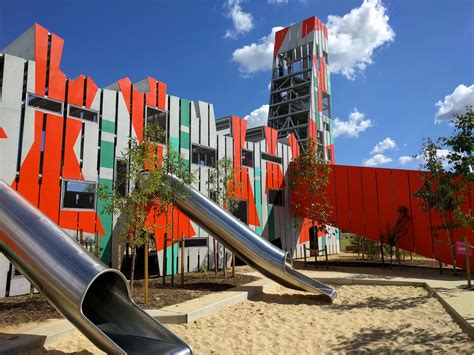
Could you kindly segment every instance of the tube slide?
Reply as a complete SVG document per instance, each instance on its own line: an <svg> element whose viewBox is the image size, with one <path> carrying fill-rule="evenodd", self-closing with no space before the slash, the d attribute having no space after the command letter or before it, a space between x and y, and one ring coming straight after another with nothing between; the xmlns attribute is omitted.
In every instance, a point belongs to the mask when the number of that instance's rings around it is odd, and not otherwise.
<svg viewBox="0 0 474 355"><path fill-rule="evenodd" d="M121 272L108 268L88 253L60 228L4 182L0 180L0 249L10 260L60 312L97 346L107 353L134 354L192 354L191 348L163 325L147 314L132 301L127 281Z"/></svg>
<svg viewBox="0 0 474 355"><path fill-rule="evenodd" d="M166 175L175 184L181 184L187 193L182 199L178 199L177 203L178 207L192 219L213 235L224 245L248 264L269 278L288 288L310 292L324 294L331 302L336 296L336 291L327 285L312 279L293 269L291 257L288 253L278 248L258 235L246 225L232 215L191 187L184 185L177 177Z"/></svg>

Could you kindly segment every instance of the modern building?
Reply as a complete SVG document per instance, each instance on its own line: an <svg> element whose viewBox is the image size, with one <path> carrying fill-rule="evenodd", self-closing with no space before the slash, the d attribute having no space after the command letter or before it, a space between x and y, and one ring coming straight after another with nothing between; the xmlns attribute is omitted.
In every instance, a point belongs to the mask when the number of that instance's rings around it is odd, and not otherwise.
<svg viewBox="0 0 474 355"><path fill-rule="evenodd" d="M276 33L274 64L270 98L271 104L268 126L247 129L247 121L234 116L215 120L213 104L181 98L168 93L166 84L150 77L136 83L124 78L104 88L98 88L92 78L83 75L71 80L62 72L60 64L64 41L37 23L1 51L0 60L0 177L65 230L73 238L100 239L100 258L111 265L116 261L117 217L104 212L107 201L100 200L96 192L99 184L110 188L127 167L122 158L131 137L142 140L145 125L152 121L160 123L171 146L185 158L190 169L198 178L194 187L208 197L207 177L217 160L227 156L233 161L239 183L237 216L258 234L297 257L302 257L303 244L309 241L309 224L301 217L294 216L291 210L288 177L289 162L299 153L299 144L309 137L317 137L321 154L334 163L334 151L331 132L330 91L326 28L317 18L313 17ZM175 211L174 220L176 238L186 236L185 269L191 271L214 268L213 237L179 211ZM0 254L0 296L29 292L30 285L8 260ZM161 266L163 254L167 253L168 271L173 270L171 255L178 255L178 244L164 246L163 228L155 231L157 256ZM330 253L339 252L338 229L329 227L327 235L320 238L320 247L326 245ZM219 261L230 263L229 252L218 244ZM151 208L148 217L164 224L164 216L157 216ZM294 219L300 219L299 228L295 227Z"/></svg>

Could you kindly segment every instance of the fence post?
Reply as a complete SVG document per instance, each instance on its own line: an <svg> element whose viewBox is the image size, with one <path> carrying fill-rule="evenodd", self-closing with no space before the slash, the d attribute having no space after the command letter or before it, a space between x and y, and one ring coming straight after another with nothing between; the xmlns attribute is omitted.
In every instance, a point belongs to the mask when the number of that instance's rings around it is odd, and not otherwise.
<svg viewBox="0 0 474 355"><path fill-rule="evenodd" d="M235 277L235 255L236 254L232 253L232 277Z"/></svg>
<svg viewBox="0 0 474 355"><path fill-rule="evenodd" d="M185 242L184 233L182 234L181 243L181 285L184 285L184 265L185 247Z"/></svg>
<svg viewBox="0 0 474 355"><path fill-rule="evenodd" d="M327 245L325 245L325 252L326 264L326 268L329 269L328 260L328 254Z"/></svg>
<svg viewBox="0 0 474 355"><path fill-rule="evenodd" d="M304 262L305 269L307 268L307 264L306 251L306 245L303 245Z"/></svg>
<svg viewBox="0 0 474 355"><path fill-rule="evenodd" d="M213 243L214 249L213 247L214 264L214 268L215 276L217 276L217 266L218 268L217 259L217 244L215 239L213 239Z"/></svg>
<svg viewBox="0 0 474 355"><path fill-rule="evenodd" d="M471 280L470 261L471 247L468 239L467 236L464 236L465 251L466 265L467 284L469 289L471 288Z"/></svg>
<svg viewBox="0 0 474 355"><path fill-rule="evenodd" d="M144 305L146 306L148 302L148 253L149 248L148 239L147 239L144 245Z"/></svg>

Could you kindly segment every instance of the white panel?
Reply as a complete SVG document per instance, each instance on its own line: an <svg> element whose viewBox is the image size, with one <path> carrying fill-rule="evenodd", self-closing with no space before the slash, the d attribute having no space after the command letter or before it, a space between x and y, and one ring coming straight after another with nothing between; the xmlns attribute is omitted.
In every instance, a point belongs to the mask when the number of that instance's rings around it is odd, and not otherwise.
<svg viewBox="0 0 474 355"><path fill-rule="evenodd" d="M24 68L25 60L20 58L8 55L4 55L4 64L3 79L1 95L1 101L0 103L2 107L7 107L15 109L21 109L22 100L23 84Z"/></svg>
<svg viewBox="0 0 474 355"><path fill-rule="evenodd" d="M35 92L35 71L36 73L35 66L35 62L33 61L28 61L27 81L27 91L33 93Z"/></svg>
<svg viewBox="0 0 474 355"><path fill-rule="evenodd" d="M98 173L97 170L98 143L98 124L91 122L85 122L84 131L83 158L83 163L82 172L84 176L85 180L96 181Z"/></svg>
<svg viewBox="0 0 474 355"><path fill-rule="evenodd" d="M120 159L122 157L128 146L129 137L130 121L130 115L127 109L123 96L121 92L119 92L118 99L118 105L117 128L116 126L117 136L116 157Z"/></svg>
<svg viewBox="0 0 474 355"><path fill-rule="evenodd" d="M218 150L218 158L219 160L223 158L225 155L225 143L226 141L224 136L218 135L217 138L218 146L217 144Z"/></svg>
<svg viewBox="0 0 474 355"><path fill-rule="evenodd" d="M35 110L27 106L25 109L24 126L22 149L21 163L22 165L32 145L34 140L35 126Z"/></svg>
<svg viewBox="0 0 474 355"><path fill-rule="evenodd" d="M9 184L12 183L15 177L16 173L18 150L20 127L20 121L21 111L8 108L4 108L0 106L0 126L8 137L6 138L0 139L0 178ZM32 127L31 131L33 131Z"/></svg>
<svg viewBox="0 0 474 355"><path fill-rule="evenodd" d="M103 89L102 115L102 119L109 121L115 122L115 114L116 100L116 96L117 92L105 89Z"/></svg>
<svg viewBox="0 0 474 355"><path fill-rule="evenodd" d="M191 104L191 110L190 114L191 124L191 143L194 143L199 144L199 121L198 110L197 106L198 106L197 102L192 101Z"/></svg>
<svg viewBox="0 0 474 355"><path fill-rule="evenodd" d="M172 137L179 138L180 126L179 121L180 117L179 116L180 112L179 105L179 98L174 96L169 96L170 100L169 115L169 125L168 129L170 133L170 137ZM180 147L174 147L177 149Z"/></svg>
<svg viewBox="0 0 474 355"><path fill-rule="evenodd" d="M200 116L200 144L205 146L209 146L209 127L208 106L210 104L200 101L198 101Z"/></svg>
<svg viewBox="0 0 474 355"><path fill-rule="evenodd" d="M215 148L217 148L217 136L215 119L214 112L214 106L210 103L209 110L209 133L208 131L210 142L210 147Z"/></svg>

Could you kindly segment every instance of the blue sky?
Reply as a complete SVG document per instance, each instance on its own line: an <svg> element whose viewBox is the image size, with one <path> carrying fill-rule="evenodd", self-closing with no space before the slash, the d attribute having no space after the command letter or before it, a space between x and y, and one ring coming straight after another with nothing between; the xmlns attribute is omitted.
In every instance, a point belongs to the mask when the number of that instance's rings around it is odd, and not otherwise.
<svg viewBox="0 0 474 355"><path fill-rule="evenodd" d="M0 0L0 49L37 22L66 40L61 68L70 78L82 73L91 77L102 87L128 75L133 82L151 76L168 83L169 93L186 98L207 101L214 104L217 117L233 114L244 117L254 112L250 119L254 122L261 119L269 98L268 87L270 76L269 50L272 46L272 28L291 24L313 15L330 24L330 67L337 72L331 74L333 118L337 118L339 135L335 139L336 162L340 164L406 168L416 168L419 162L405 158L403 166L398 158L418 154L423 138L450 134L452 129L446 117L459 110L467 103L474 104L474 2L469 0L383 0L334 1L330 0L192 1L72 1L16 1Z"/></svg>

